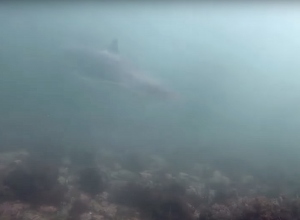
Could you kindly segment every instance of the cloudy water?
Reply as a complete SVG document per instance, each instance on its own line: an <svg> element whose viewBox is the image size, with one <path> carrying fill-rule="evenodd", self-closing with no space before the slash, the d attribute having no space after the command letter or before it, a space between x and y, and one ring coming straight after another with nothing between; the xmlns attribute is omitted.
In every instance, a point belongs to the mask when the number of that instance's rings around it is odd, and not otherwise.
<svg viewBox="0 0 300 220"><path fill-rule="evenodd" d="M114 181L150 181L162 185L172 179L185 189L201 185L209 205L231 196L232 189L240 195L267 195L275 196L282 194L294 195L299 191L300 123L300 61L300 25L299 5L295 4L162 4L135 3L97 4L33 4L1 4L0 12L0 148L3 153L0 171L8 175L0 180L14 193L14 197L26 203L48 202L52 208L59 209L55 199L40 195L33 186L28 188L16 184L19 172L30 169L43 158L58 170L69 169L58 176L61 185L74 182L65 180L67 175L73 176L75 186L80 190L94 195L104 191L110 193L108 185ZM82 219L87 209L79 214L69 209L68 219ZM182 214L174 214L169 219L190 219ZM200 179L198 184L189 182L188 174ZM36 192L35 199L29 199L28 191ZM153 219L167 219L158 214L152 214ZM126 192L115 201L126 200ZM109 218L109 214L100 211L99 215ZM5 207L0 205L0 214L4 212ZM10 175L7 170L19 171ZM223 196L216 196L222 188ZM95 210L91 219L97 219ZM101 177L94 174L101 172Z"/></svg>

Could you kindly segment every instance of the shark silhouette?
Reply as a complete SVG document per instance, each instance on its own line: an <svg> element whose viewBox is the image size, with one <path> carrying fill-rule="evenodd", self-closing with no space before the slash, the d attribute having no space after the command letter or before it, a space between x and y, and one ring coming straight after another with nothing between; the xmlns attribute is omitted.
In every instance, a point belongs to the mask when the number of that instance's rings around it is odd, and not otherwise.
<svg viewBox="0 0 300 220"><path fill-rule="evenodd" d="M180 98L178 94L164 86L156 79L152 78L135 66L128 60L119 54L118 42L115 38L106 49L100 50L95 50L94 48L82 47L72 47L67 49L68 56L73 64L76 68L79 75L83 79L92 83L108 83L128 89L130 89L136 92L165 99L175 99Z"/></svg>

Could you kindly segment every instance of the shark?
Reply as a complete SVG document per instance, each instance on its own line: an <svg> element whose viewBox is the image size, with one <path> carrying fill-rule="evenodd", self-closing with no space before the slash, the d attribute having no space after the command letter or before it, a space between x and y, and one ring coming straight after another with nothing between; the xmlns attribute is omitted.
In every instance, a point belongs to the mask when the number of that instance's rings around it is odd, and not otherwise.
<svg viewBox="0 0 300 220"><path fill-rule="evenodd" d="M113 39L109 45L105 48L100 50L94 48L83 46L67 47L66 52L68 58L76 69L77 74L85 81L91 84L96 84L100 86L101 84L105 83L131 90L137 93L141 94L166 100L170 100L179 99L179 94L178 94L164 85L157 79L152 77L144 71L139 68L119 53L118 39Z"/></svg>

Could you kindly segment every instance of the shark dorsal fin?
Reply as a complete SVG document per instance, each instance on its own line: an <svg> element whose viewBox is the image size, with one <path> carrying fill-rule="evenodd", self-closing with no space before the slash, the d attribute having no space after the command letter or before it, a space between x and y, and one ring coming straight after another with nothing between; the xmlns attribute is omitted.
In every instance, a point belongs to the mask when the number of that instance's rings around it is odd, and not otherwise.
<svg viewBox="0 0 300 220"><path fill-rule="evenodd" d="M109 48L107 48L109 52L110 50L110 52L118 54L119 53L118 44L118 40L117 39L113 39L111 43L108 47Z"/></svg>

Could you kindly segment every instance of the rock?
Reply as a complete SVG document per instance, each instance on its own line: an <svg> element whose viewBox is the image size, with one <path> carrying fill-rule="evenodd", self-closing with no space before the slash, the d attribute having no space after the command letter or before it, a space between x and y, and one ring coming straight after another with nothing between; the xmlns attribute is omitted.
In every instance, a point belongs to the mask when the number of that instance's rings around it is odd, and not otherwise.
<svg viewBox="0 0 300 220"><path fill-rule="evenodd" d="M231 181L230 180L228 177L224 176L221 172L216 170L216 171L213 172L213 176L209 179L209 182L215 184L229 185Z"/></svg>

